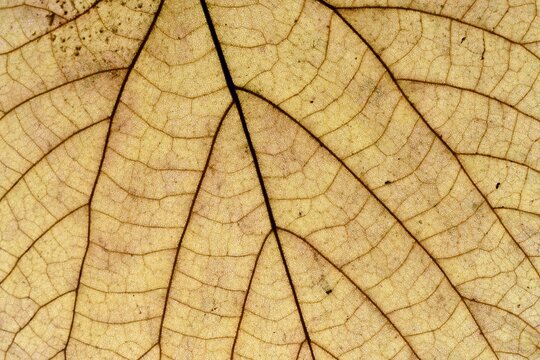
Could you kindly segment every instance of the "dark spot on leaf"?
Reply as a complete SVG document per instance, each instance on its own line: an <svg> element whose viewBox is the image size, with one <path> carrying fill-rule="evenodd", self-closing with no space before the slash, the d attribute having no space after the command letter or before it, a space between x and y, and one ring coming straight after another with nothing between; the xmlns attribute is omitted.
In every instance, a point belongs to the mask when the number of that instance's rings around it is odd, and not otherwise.
<svg viewBox="0 0 540 360"><path fill-rule="evenodd" d="M46 16L49 20L49 26L53 26L52 25L54 21L55 15L54 13L50 14L49 14Z"/></svg>
<svg viewBox="0 0 540 360"><path fill-rule="evenodd" d="M332 293L333 290L331 289L327 289L325 292L327 295L331 293Z"/></svg>
<svg viewBox="0 0 540 360"><path fill-rule="evenodd" d="M389 180L386 180L384 184L387 185L393 183Z"/></svg>
<svg viewBox="0 0 540 360"><path fill-rule="evenodd" d="M466 39L466 37L462 37L461 42L462 44Z"/></svg>
<svg viewBox="0 0 540 360"><path fill-rule="evenodd" d="M497 190L499 188L501 184L499 183L501 182L497 182L496 186L495 186Z"/></svg>

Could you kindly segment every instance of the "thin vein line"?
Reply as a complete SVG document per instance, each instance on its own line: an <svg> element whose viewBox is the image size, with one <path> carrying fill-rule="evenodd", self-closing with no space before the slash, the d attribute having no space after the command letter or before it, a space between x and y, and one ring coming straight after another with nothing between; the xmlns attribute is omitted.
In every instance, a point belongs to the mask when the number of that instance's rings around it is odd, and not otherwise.
<svg viewBox="0 0 540 360"><path fill-rule="evenodd" d="M475 156L484 157L496 160L509 162L514 164L520 166L527 168L534 172L539 173L540 173L540 169L537 169L528 164L524 163L514 160L501 157L500 156L483 153L474 153L456 152L455 154L459 156Z"/></svg>
<svg viewBox="0 0 540 360"><path fill-rule="evenodd" d="M230 359L233 359L235 349L239 334L240 329L245 311L245 309L249 295L252 283L259 259L268 238L273 232L272 229L265 237L258 253L255 260L253 270L251 274L250 278L242 306L242 312L241 312L232 346Z"/></svg>
<svg viewBox="0 0 540 360"><path fill-rule="evenodd" d="M0 116L0 121L13 111L19 107L23 105L28 103L34 99L44 95L49 94L54 91L58 89L78 82L92 77L106 73L110 73L119 72L128 68L124 67L120 67L118 68L112 68L108 69L100 70L96 72L85 75L79 78L73 79L55 86L43 92L35 94L8 109L6 109L4 113Z"/></svg>
<svg viewBox="0 0 540 360"><path fill-rule="evenodd" d="M23 258L34 246L37 242L57 225L74 213L88 205L86 203L72 210L58 219L51 225L46 229L34 240L32 242L24 252L20 255L18 257L11 269L4 277L0 282L0 286L3 284L16 268L19 263Z"/></svg>
<svg viewBox="0 0 540 360"><path fill-rule="evenodd" d="M418 83L426 85L431 85L436 86L447 87L466 92L472 93L490 100L492 100L504 106L509 108L526 117L532 119L536 121L540 121L540 118L536 117L536 115L529 114L509 103L503 100L497 98L491 95L492 94L483 93L473 88L468 88L448 83L434 81L414 79L410 78L395 78L392 73L389 72L389 68L384 64L385 69L391 74L392 79L401 91L401 86L399 86L399 82L407 82ZM377 57L377 53L373 52ZM516 105L520 103L518 102Z"/></svg>
<svg viewBox="0 0 540 360"><path fill-rule="evenodd" d="M361 10L365 9L386 10L395 10L411 12L419 13L431 16L445 19L450 21L454 21L460 24L474 28L475 28L484 32L503 39L513 44L521 47L529 53L538 60L540 60L540 57L533 52L521 43L496 32L481 27L472 23L467 22L461 19L431 12L425 10L419 9L414 9L397 6L371 6L349 7L343 7L335 7L336 10Z"/></svg>
<svg viewBox="0 0 540 360"><path fill-rule="evenodd" d="M36 161L24 172L20 175L18 179L12 184L0 198L0 203L10 192L28 173L30 171L55 150L64 144L70 139L90 128L91 128L109 119L110 118L105 118L89 125L76 131L47 151L41 158Z"/></svg>
<svg viewBox="0 0 540 360"><path fill-rule="evenodd" d="M54 28L49 30L42 34L14 48L4 52L0 54L1 55L5 55L13 52L25 46L26 45L36 41L43 37L48 35L59 28L64 26L76 20L86 14L91 10L97 6L102 0L97 0L88 8L74 17L60 24ZM63 17L55 13L54 12L55 16ZM52 12L52 11L46 9L42 9L47 11Z"/></svg>

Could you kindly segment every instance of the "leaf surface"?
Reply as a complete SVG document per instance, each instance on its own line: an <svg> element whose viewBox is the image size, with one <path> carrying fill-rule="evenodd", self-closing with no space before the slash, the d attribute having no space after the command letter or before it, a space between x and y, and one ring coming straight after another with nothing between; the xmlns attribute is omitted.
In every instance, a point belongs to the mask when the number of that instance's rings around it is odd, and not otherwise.
<svg viewBox="0 0 540 360"><path fill-rule="evenodd" d="M467 1L222 1L6 1L0 8L0 359L540 359L540 25L535 2Z"/></svg>

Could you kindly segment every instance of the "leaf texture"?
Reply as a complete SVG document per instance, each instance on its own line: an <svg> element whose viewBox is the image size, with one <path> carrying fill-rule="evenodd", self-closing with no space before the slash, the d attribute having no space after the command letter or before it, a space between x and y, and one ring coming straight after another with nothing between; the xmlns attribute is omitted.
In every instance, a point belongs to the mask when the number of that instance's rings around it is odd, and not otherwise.
<svg viewBox="0 0 540 360"><path fill-rule="evenodd" d="M493 359L540 359L540 21L537 1L461 1L305 0L301 1L187 0L134 1L130 0L59 1L6 0L0 6L0 359Z"/></svg>

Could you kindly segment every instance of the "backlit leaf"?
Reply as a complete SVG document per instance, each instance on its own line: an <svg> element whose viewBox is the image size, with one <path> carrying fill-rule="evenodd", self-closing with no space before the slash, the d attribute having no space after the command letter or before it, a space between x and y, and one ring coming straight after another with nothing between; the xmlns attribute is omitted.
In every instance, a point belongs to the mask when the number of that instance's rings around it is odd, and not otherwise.
<svg viewBox="0 0 540 360"><path fill-rule="evenodd" d="M535 1L266 0L257 2L244 0L86 0L82 1L5 0L0 3L0 359L506 359L540 359L540 19Z"/></svg>

